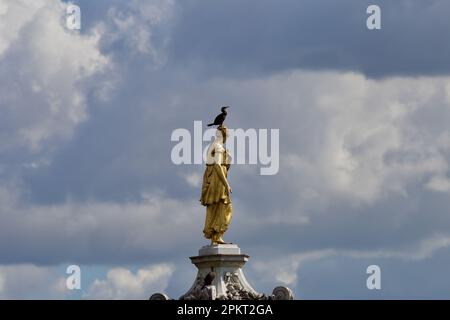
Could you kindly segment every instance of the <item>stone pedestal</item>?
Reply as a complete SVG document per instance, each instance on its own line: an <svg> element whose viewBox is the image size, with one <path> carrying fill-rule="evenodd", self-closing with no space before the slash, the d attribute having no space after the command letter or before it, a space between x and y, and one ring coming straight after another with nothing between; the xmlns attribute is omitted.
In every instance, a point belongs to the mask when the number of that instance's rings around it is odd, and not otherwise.
<svg viewBox="0 0 450 320"><path fill-rule="evenodd" d="M180 297L180 300L269 300L293 300L293 293L288 287L276 287L270 296L259 293L250 285L246 279L242 269L249 258L247 254L242 254L240 248L235 244L222 244L220 245L210 245L202 247L199 251L198 256L190 257L192 263L196 266L198 270L196 278L192 286L184 295ZM152 295L151 300L164 300L165 295L160 293Z"/></svg>
<svg viewBox="0 0 450 320"><path fill-rule="evenodd" d="M209 287L214 287L210 294L203 294L203 297L211 299L254 299L263 298L263 296L255 291L246 279L242 269L245 264L248 260L249 256L241 253L240 248L234 244L224 244L220 245L205 246L200 249L198 256L190 257L191 261L198 269L197 276L191 288L181 299L194 299L203 298L198 296L203 286L205 278L210 272L214 272L214 279ZM210 288L203 288L208 290Z"/></svg>

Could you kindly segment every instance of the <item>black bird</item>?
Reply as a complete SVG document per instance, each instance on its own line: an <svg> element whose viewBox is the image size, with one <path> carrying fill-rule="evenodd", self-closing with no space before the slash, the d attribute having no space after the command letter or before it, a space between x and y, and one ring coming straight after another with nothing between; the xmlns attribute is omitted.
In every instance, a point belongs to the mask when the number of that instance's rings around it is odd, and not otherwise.
<svg viewBox="0 0 450 320"><path fill-rule="evenodd" d="M203 287L200 289L202 290L207 286L211 285L214 280L216 275L212 267L211 270L206 276L205 275Z"/></svg>
<svg viewBox="0 0 450 320"><path fill-rule="evenodd" d="M225 106L221 108L221 114L217 115L213 123L208 124L207 126L211 126L216 125L221 126L223 123L227 115L227 113L226 109L230 107L229 106Z"/></svg>

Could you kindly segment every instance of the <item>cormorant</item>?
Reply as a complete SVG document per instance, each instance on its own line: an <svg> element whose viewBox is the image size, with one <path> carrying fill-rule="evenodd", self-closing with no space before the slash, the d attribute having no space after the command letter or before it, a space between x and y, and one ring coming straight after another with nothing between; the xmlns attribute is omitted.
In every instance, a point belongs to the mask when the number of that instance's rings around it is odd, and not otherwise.
<svg viewBox="0 0 450 320"><path fill-rule="evenodd" d="M227 113L226 109L230 107L229 106L225 106L221 108L221 114L220 114L215 118L214 122L207 125L207 126L211 126L216 125L221 126L223 123L227 115Z"/></svg>
<svg viewBox="0 0 450 320"><path fill-rule="evenodd" d="M212 267L211 270L206 276L205 275L203 287L200 289L202 290L207 286L211 285L214 280L216 275Z"/></svg>

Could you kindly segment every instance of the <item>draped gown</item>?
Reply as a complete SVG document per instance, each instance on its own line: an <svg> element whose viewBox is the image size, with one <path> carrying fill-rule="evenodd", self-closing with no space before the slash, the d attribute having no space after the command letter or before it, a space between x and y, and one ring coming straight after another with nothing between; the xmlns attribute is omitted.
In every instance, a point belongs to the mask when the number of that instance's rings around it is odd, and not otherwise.
<svg viewBox="0 0 450 320"><path fill-rule="evenodd" d="M221 170L226 179L230 165L228 160L230 159L229 155L223 146L217 143L212 151L212 156L217 160L212 164L207 164L203 177L202 189L200 201L202 205L207 206L204 229L203 231L205 238L210 239L214 241L220 239L227 230L230 224L232 216L232 207L231 200L226 187L221 179L219 170Z"/></svg>

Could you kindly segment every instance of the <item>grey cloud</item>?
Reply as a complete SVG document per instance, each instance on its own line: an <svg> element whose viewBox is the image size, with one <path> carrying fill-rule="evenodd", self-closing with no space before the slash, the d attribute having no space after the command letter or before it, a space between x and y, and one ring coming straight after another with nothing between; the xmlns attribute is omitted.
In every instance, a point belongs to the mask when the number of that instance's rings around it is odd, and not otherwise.
<svg viewBox="0 0 450 320"><path fill-rule="evenodd" d="M445 1L369 1L347 0L343 1L321 0L297 1L293 0L275 1L221 1L209 2L192 0L179 2L179 20L173 32L172 48L171 52L172 60L180 66L189 65L192 72L216 76L238 76L249 77L293 69L354 71L361 72L370 77L384 77L394 75L448 74L450 66L448 42L442 40L441 35L448 34L450 27L445 13L449 10L449 3ZM371 4L378 4L382 11L382 29L378 31L369 31L366 27L366 9Z"/></svg>

